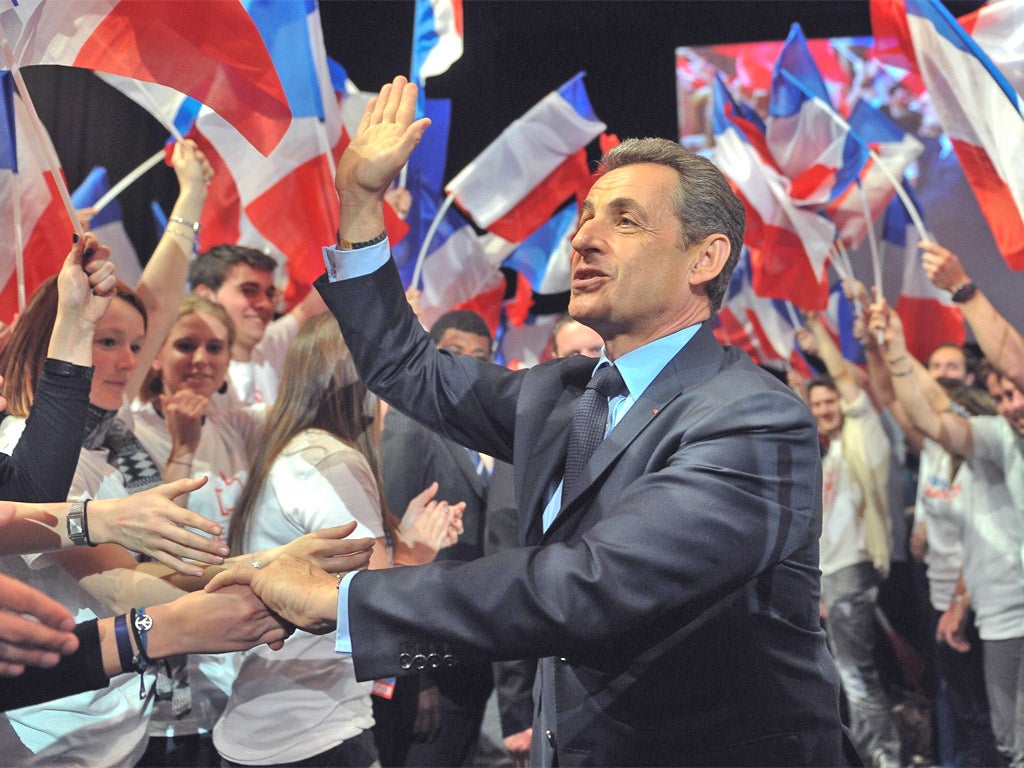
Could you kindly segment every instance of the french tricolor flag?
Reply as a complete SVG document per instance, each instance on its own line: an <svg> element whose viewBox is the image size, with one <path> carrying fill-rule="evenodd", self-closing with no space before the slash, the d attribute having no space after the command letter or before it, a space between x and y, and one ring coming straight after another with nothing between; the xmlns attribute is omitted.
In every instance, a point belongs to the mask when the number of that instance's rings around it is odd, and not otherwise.
<svg viewBox="0 0 1024 768"><path fill-rule="evenodd" d="M13 93L12 77L9 72L0 72L0 221L4 237L0 238L0 320L9 324L21 307L17 262L20 256L23 264L22 284L24 297L29 297L41 282L58 272L70 247L73 228L60 197L38 136L29 126L26 110L19 97ZM56 158L49 136L41 138L49 144L49 152ZM22 247L18 254L19 240Z"/></svg>
<svg viewBox="0 0 1024 768"><path fill-rule="evenodd" d="M264 155L270 152L283 137L291 118L288 99L255 25L239 2L209 2L205 0L178 0L174 2L135 2L131 0L77 0L73 2L47 2L43 0L18 0L0 14L0 25L13 50L16 65L52 64L79 67L166 85L195 98L221 115Z"/></svg>
<svg viewBox="0 0 1024 768"><path fill-rule="evenodd" d="M895 194L895 189L889 176L880 168L874 158L869 158L861 172L859 180L828 205L825 210L838 227L839 237L848 248L856 248L867 234L867 228L882 215ZM876 154L894 178L901 180L908 166L920 156L925 147L912 135L907 133L879 110L862 99L857 101L849 120L851 128ZM864 198L870 213L870 221L864 220Z"/></svg>
<svg viewBox="0 0 1024 768"><path fill-rule="evenodd" d="M806 379L813 375L794 343L796 311L792 306L781 300L765 298L757 295L752 286L752 269L749 250L745 248L733 272L723 305L717 316L716 335L722 343L740 347L760 364L792 367Z"/></svg>
<svg viewBox="0 0 1024 768"><path fill-rule="evenodd" d="M442 74L463 55L463 17L462 0L416 0L411 74L410 79L421 86L426 78Z"/></svg>
<svg viewBox="0 0 1024 768"><path fill-rule="evenodd" d="M1024 35L1024 6L1017 0L989 0L984 5L972 12L958 18L959 22L977 43L1019 94L1024 94L1024 57L1021 52L1021 35Z"/></svg>
<svg viewBox="0 0 1024 768"><path fill-rule="evenodd" d="M1024 164L1024 115L1019 95L999 69L957 21L937 0L872 0L871 11L875 37L883 41L883 48L897 48L904 58L914 63L926 86L936 113L949 137L1003 257L1012 269L1024 271Z"/></svg>
<svg viewBox="0 0 1024 768"><path fill-rule="evenodd" d="M714 162L730 180L744 203L748 215L744 241L750 247L751 283L758 295L788 300L806 310L822 310L827 303L828 285L825 274L825 266L836 227L827 219L812 211L798 208L788 193L787 179L765 159L748 137L753 122L743 117L743 109L732 97L720 75L715 82L712 122L715 138Z"/></svg>
<svg viewBox="0 0 1024 768"><path fill-rule="evenodd" d="M520 242L550 218L570 195L584 195L590 186L590 175L582 149L605 130L605 124L596 117L586 93L581 72L557 90L549 94L512 124L446 185L445 192L454 196L455 202L477 225L513 242Z"/></svg>
<svg viewBox="0 0 1024 768"><path fill-rule="evenodd" d="M911 223L905 208L900 200L894 199L887 210L885 224L885 246L902 253L904 267L901 290L896 306L903 325L908 351L921 362L925 361L934 349L945 343L964 344L966 332L961 311L951 300L947 292L939 289L930 282L925 274L917 248L918 233ZM923 207L917 201L909 184L905 184L905 189L920 211Z"/></svg>
<svg viewBox="0 0 1024 768"><path fill-rule="evenodd" d="M774 68L766 131L767 142L777 166L790 181L790 193L797 205L813 205L824 204L841 194L856 178L867 158L867 147L831 116L832 104L823 79L818 70L799 25L794 23Z"/></svg>

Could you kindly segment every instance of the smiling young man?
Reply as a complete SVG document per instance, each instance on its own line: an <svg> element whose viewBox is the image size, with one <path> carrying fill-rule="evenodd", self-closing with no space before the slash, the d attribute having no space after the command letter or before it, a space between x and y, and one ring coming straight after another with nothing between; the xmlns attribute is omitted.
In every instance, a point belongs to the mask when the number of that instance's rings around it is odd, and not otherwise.
<svg viewBox="0 0 1024 768"><path fill-rule="evenodd" d="M218 409L258 403L272 404L276 396L279 376L287 350L303 322L326 309L316 291L311 291L288 313L275 319L280 297L274 278L277 263L272 257L252 248L235 245L218 245L197 256L190 266L189 282L194 292L224 307L234 326L234 337L228 374L228 387L223 397L214 397L213 402Z"/></svg>
<svg viewBox="0 0 1024 768"><path fill-rule="evenodd" d="M360 680L479 660L539 658L532 765L844 765L836 676L819 623L820 466L814 421L797 397L736 350L720 347L707 322L718 309L742 243L744 208L714 165L665 139L630 140L611 151L587 199L573 243L570 313L603 336L607 355L598 362L579 355L516 372L466 356L441 352L410 311L383 236L382 198L430 121L414 121L416 88L400 76L368 105L358 133L340 161L335 180L341 202L339 247L324 249L328 273L315 283L339 322L365 382L396 407L465 446L514 463L521 546L453 567L444 564L352 574L336 590L333 578L290 561L267 569L227 572L215 583L248 582L268 605L299 626L336 632L338 653L350 653ZM590 457L576 443L592 403L606 435ZM604 394L601 388L617 370L623 383Z"/></svg>

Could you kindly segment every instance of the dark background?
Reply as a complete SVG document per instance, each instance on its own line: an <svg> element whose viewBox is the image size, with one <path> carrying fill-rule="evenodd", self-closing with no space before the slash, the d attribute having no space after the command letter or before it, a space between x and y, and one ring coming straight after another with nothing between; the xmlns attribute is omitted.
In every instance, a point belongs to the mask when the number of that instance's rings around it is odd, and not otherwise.
<svg viewBox="0 0 1024 768"><path fill-rule="evenodd" d="M464 0L465 53L447 73L427 81L427 97L452 99L452 118L446 180L452 177L517 117L580 70L587 71L586 87L596 113L617 135L677 137L674 49L678 46L785 39L792 21L800 22L808 38L871 34L867 0L625 0ZM106 166L113 184L164 143L167 132L144 111L88 72L59 67L30 67L23 73L41 116L50 131L72 190L96 164ZM394 75L409 72L414 3L410 0L329 0L320 4L327 53L345 66L352 80L363 90L375 90ZM152 249L157 237L148 205L156 198L169 211L177 191L173 171L158 166L119 197L129 234L143 260ZM960 0L945 3L957 16L981 5L979 1Z"/></svg>

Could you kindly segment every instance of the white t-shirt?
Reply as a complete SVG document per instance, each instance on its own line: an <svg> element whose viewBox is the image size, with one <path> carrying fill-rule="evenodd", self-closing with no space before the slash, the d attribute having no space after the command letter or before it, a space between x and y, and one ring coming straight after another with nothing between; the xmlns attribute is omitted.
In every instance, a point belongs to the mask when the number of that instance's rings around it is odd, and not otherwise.
<svg viewBox="0 0 1024 768"><path fill-rule="evenodd" d="M1021 555L1024 538L1021 522L1024 496L1024 465L1020 456L1022 440L1002 416L974 416L970 420L975 455L969 461L971 473L964 477L964 491L953 503L964 503L964 578L975 613L975 622L982 640L995 640L1024 637L1024 562Z"/></svg>
<svg viewBox="0 0 1024 768"><path fill-rule="evenodd" d="M952 500L963 493L963 478L972 471L965 461L951 480L953 460L940 444L925 437L920 455L917 496L915 506L915 526L923 521L926 525L928 545L925 557L929 587L930 602L935 610L945 611L949 606L963 562L963 504L953 505Z"/></svg>
<svg viewBox="0 0 1024 768"><path fill-rule="evenodd" d="M294 762L317 755L373 726L370 683L356 683L351 659L336 655L333 635L316 636L297 631L278 652L261 646L245 652L226 709L213 731L215 747L225 759L242 764L270 764ZM379 492L368 463L360 453L323 430L306 430L293 438L274 462L253 514L246 543L250 551L281 545L307 532L356 520L359 524L352 536L384 536Z"/></svg>
<svg viewBox="0 0 1024 768"><path fill-rule="evenodd" d="M820 553L820 568L823 574L831 574L843 568L871 559L865 545L863 519L859 512L864 502L863 491L855 481L844 455L843 440L838 437L832 441L822 461L823 503L822 533L819 541ZM866 447L865 454L877 465L876 470L879 477L889 463L889 439L884 430L879 416L862 391L851 405L843 404L844 422L843 430L849 432Z"/></svg>
<svg viewBox="0 0 1024 768"><path fill-rule="evenodd" d="M25 766L48 765L122 766L134 764L145 750L148 720L152 709L151 676L147 676L147 695L140 700L138 675L131 673L113 677L109 687L7 712L0 716L0 764ZM70 574L45 555L0 557L0 571L38 589L61 603L75 616L76 622L117 615L112 609L86 591ZM109 498L125 495L119 472L106 462L106 450L88 451L83 449L69 498ZM8 453L13 450L24 429L24 419L8 416L0 426L0 450Z"/></svg>
<svg viewBox="0 0 1024 768"><path fill-rule="evenodd" d="M232 410L249 405L259 404L272 405L276 397L280 376L283 369L285 356L299 329L298 321L288 313L267 326L264 337L253 349L250 361L246 362L230 360L228 372L228 391L223 394L215 394L211 400L215 410Z"/></svg>
<svg viewBox="0 0 1024 768"><path fill-rule="evenodd" d="M191 475L209 477L207 484L189 495L187 506L190 510L223 526L222 541L227 539L231 516L247 479L256 438L262 421L260 409L247 409L240 411L209 411L202 426L200 440L193 458ZM175 718L169 705L159 701L150 724L150 736L183 735L210 731L224 708L239 662L237 654L192 654L189 658L188 674L192 705L188 713ZM164 420L151 404L136 404L134 414L136 435L163 473L172 447L171 437Z"/></svg>

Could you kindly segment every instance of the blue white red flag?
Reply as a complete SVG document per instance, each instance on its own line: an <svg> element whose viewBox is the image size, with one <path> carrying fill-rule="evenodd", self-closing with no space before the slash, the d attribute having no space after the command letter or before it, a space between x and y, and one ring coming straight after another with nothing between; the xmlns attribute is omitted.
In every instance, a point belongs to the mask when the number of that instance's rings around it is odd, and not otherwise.
<svg viewBox="0 0 1024 768"><path fill-rule="evenodd" d="M867 228L882 215L895 194L895 189L889 175L882 170L874 158L869 158L864 166L856 183L825 207L826 212L837 226L839 239L849 248L857 247L867 234ZM907 133L879 110L862 100L857 101L849 120L851 128L875 153L891 175L900 183L907 168L923 152L923 145L912 135ZM863 199L866 199L871 221L865 220Z"/></svg>
<svg viewBox="0 0 1024 768"><path fill-rule="evenodd" d="M454 195L456 204L479 226L514 242L520 242L550 218L570 195L585 194L590 185L590 174L581 151L607 127L594 114L583 84L583 73L579 73L556 91L549 94L509 127L447 184L446 193Z"/></svg>
<svg viewBox="0 0 1024 768"><path fill-rule="evenodd" d="M19 280L16 273L18 242L16 228L20 230L24 294L27 298L43 280L57 273L67 253L73 232L73 228L59 194L40 142L45 141L52 156L57 157L48 136L39 137L29 126L28 118L20 97L14 94L9 73L0 71L0 91L4 105L0 112L0 223L5 236L0 239L0 320L9 324L19 309Z"/></svg>
<svg viewBox="0 0 1024 768"><path fill-rule="evenodd" d="M774 68L766 131L767 142L777 166L790 181L790 194L797 205L815 205L827 203L843 192L857 177L867 158L867 149L848 129L832 117L833 107L824 81L816 66L800 26L794 23Z"/></svg>
<svg viewBox="0 0 1024 768"><path fill-rule="evenodd" d="M16 65L54 64L84 68L166 85L192 97L216 111L261 152L269 153L282 138L292 118L287 98L255 25L239 2L207 2L203 0L145 3L128 0L79 0L73 3L17 0L0 12L0 26L12 47Z"/></svg>
<svg viewBox="0 0 1024 768"><path fill-rule="evenodd" d="M1024 167L1019 160L1024 154L1024 116L1020 96L999 69L957 21L937 0L872 0L871 11L875 36L883 41L883 49L896 50L903 60L913 64L924 81L936 113L951 142L991 229L1001 254L1012 269L1024 271Z"/></svg>
<svg viewBox="0 0 1024 768"><path fill-rule="evenodd" d="M442 74L463 55L463 23L462 0L416 0L412 60L410 80L422 86L426 78Z"/></svg>
<svg viewBox="0 0 1024 768"><path fill-rule="evenodd" d="M922 265L917 246L918 235L900 199L893 199L886 212L884 238L886 247L903 256L903 274L900 294L895 308L902 321L908 350L917 360L925 362L935 348L945 343L963 344L966 338L966 331L961 311L950 299L948 292L939 289L929 281ZM920 211L924 209L910 185L905 183L904 189Z"/></svg>
<svg viewBox="0 0 1024 768"><path fill-rule="evenodd" d="M525 240L508 257L502 265L516 271L528 281L534 292L544 295L563 293L570 289L570 259L572 251L571 239L576 229L578 217L578 206L568 204Z"/></svg>
<svg viewBox="0 0 1024 768"><path fill-rule="evenodd" d="M786 302L757 295L752 284L753 273L749 249L744 248L730 281L724 302L717 316L716 334L721 342L742 348L758 363L772 367L792 368L806 378L813 375L795 344L795 330L794 321L798 316L797 310Z"/></svg>
<svg viewBox="0 0 1024 768"><path fill-rule="evenodd" d="M789 300L803 309L822 310L827 303L828 285L825 275L825 265L835 233L834 224L815 212L798 208L788 193L787 179L767 162L747 137L750 121L741 127L736 119L742 112L720 76L715 81L712 123L715 136L715 148L712 159L728 178L743 201L747 215L745 242L750 248L751 284L758 295Z"/></svg>
<svg viewBox="0 0 1024 768"><path fill-rule="evenodd" d="M101 243L109 247L111 251L111 260L115 266L117 277L129 286L136 287L141 277L142 269L135 249L124 227L122 213L119 202L115 199L107 203L101 211L91 218L88 229L93 232ZM93 168L85 179L70 195L76 210L86 209L94 205L110 188L106 167L97 166Z"/></svg>

